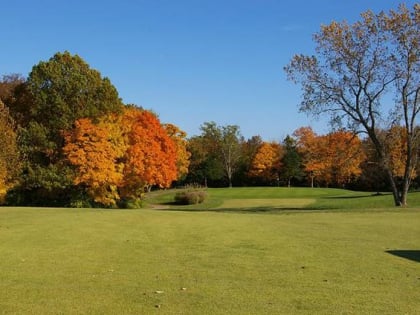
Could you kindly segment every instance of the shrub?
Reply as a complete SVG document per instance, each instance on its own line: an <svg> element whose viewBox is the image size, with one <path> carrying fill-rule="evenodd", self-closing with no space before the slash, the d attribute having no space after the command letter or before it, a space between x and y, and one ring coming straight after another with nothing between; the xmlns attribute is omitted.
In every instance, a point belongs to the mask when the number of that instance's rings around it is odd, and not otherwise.
<svg viewBox="0 0 420 315"><path fill-rule="evenodd" d="M123 209L139 209L143 207L143 204L141 199L133 199L129 198L131 199L124 199L119 202L118 206Z"/></svg>
<svg viewBox="0 0 420 315"><path fill-rule="evenodd" d="M207 195L205 191L182 191L184 192L180 192L176 193L175 197L175 201L177 204L186 205L190 205L202 203L206 199Z"/></svg>

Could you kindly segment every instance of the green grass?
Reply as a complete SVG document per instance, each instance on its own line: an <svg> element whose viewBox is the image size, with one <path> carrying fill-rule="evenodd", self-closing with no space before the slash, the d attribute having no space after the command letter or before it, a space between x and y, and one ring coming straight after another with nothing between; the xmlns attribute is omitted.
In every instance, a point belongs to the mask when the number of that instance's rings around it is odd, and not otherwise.
<svg viewBox="0 0 420 315"><path fill-rule="evenodd" d="M175 210L189 210L228 211L275 212L291 210L357 210L393 208L393 200L392 195L388 193L379 195L366 192L358 192L340 189L312 188L259 187L252 187L250 188L214 188L207 189L208 195L208 199L203 205L183 206L173 205L175 193L179 190L171 190L152 192L148 197L147 202L158 207L161 206ZM408 199L409 207L415 207L420 206L420 193L410 193Z"/></svg>
<svg viewBox="0 0 420 315"><path fill-rule="evenodd" d="M0 208L0 314L417 314L420 307L419 291L420 285L420 209L413 206L408 209L385 208L391 196L379 196L380 207L375 211L359 208L362 203L370 204L370 197L339 190L320 190L316 192L294 189L280 191L260 189L210 190L210 199L204 207L214 206L211 211L126 210L18 208ZM152 198L169 201L169 196L162 194ZM326 210L327 203L342 211ZM310 206L301 200L313 199ZM415 194L411 196L412 203L419 197ZM292 210L293 206L297 209L313 209L309 211ZM228 208L223 208L223 202L228 202ZM323 211L312 211L319 206ZM264 212L257 209L274 209Z"/></svg>

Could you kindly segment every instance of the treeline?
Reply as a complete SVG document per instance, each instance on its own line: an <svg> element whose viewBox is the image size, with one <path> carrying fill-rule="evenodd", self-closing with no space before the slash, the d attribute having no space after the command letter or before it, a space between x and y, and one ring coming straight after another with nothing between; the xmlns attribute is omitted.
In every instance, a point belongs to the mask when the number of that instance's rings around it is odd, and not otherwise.
<svg viewBox="0 0 420 315"><path fill-rule="evenodd" d="M191 185L208 187L243 186L307 186L342 187L375 191L389 190L386 174L371 142L347 131L340 130L324 135L318 135L309 127L300 128L280 142L267 142L257 135L245 140L238 125L219 126L214 122L205 122L201 127L201 134L187 138L186 133L173 124L162 124L155 113L132 104L123 104L115 87L97 71L93 69L79 56L65 52L56 54L47 61L35 65L27 78L17 75L4 75L0 81L0 175L0 204L12 205L90 207L138 207L145 193L151 189ZM388 162L395 177L403 176L406 136L402 128L395 126L389 130L382 130L379 134L387 145L386 149L390 157ZM410 175L414 180L418 174L414 173Z"/></svg>
<svg viewBox="0 0 420 315"><path fill-rule="evenodd" d="M223 187L230 186L289 186L330 187L354 189L376 192L390 191L389 183L386 172L371 141L367 138L361 138L356 134L349 131L339 130L331 132L325 135L318 135L309 127L301 127L280 142L267 142L257 135L246 140L242 137L238 126L219 126L212 121L201 125L201 135L189 138L188 143L188 150L191 154L189 171L186 177L186 182L207 186ZM402 127L395 126L390 129L378 132L386 145L386 149L390 157L388 163L397 182L405 175L406 135ZM414 181L412 186L414 190L418 185L416 181L419 174L413 171L410 178Z"/></svg>

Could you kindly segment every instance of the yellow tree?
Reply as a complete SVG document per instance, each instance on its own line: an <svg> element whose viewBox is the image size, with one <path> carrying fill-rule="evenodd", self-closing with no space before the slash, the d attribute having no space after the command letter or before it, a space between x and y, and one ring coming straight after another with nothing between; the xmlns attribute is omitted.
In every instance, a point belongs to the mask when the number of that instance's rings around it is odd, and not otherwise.
<svg viewBox="0 0 420 315"><path fill-rule="evenodd" d="M362 144L359 137L350 132L340 130L340 131L333 132L325 136L324 146L325 150L326 169L325 174L330 181L338 185L343 185L349 182L356 177L360 175L362 171L361 166L362 163L366 158L362 148Z"/></svg>
<svg viewBox="0 0 420 315"><path fill-rule="evenodd" d="M361 163L366 159L362 149L362 144L359 138L351 132L343 131L338 131L319 136L314 133L310 127L305 127L296 130L294 134L298 139L298 147L303 156L303 161L305 169L311 179L311 185L313 188L314 179L318 177L318 181L323 183L327 186L331 184L343 185L361 174Z"/></svg>
<svg viewBox="0 0 420 315"><path fill-rule="evenodd" d="M75 127L70 131L65 133L65 144L63 151L69 161L75 168L74 184L85 187L88 194L95 202L105 205L110 206L116 205L117 200L119 200L118 187L121 185L123 177L123 164L120 162L125 152L125 145L122 139L122 134L117 117L110 119L104 119L96 124L87 118L78 119L75 123Z"/></svg>
<svg viewBox="0 0 420 315"><path fill-rule="evenodd" d="M314 186L315 179L323 173L325 169L325 162L322 149L326 145L320 142L323 140L313 131L311 127L301 127L294 132L294 135L297 139L297 148L303 158L304 169L310 179L311 187L315 187Z"/></svg>
<svg viewBox="0 0 420 315"><path fill-rule="evenodd" d="M281 166L282 149L280 144L275 142L263 142L260 146L251 163L251 166L249 172L249 176L257 179L265 183L271 183L278 179Z"/></svg>
<svg viewBox="0 0 420 315"><path fill-rule="evenodd" d="M6 191L13 183L20 168L19 155L16 142L17 140L16 134L14 130L14 124L9 114L8 108L7 108L0 99L0 149L0 200Z"/></svg>
<svg viewBox="0 0 420 315"><path fill-rule="evenodd" d="M187 142L186 138L187 134L175 125L168 123L163 125L170 138L172 139L175 145L176 149L177 161L176 160L177 170L177 179L179 180L186 176L188 173L190 162L191 153L187 149Z"/></svg>

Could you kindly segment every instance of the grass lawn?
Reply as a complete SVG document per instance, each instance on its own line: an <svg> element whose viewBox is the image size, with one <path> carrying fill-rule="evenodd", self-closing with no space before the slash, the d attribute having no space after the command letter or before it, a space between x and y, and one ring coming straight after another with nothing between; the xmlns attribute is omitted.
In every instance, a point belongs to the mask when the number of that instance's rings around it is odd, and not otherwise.
<svg viewBox="0 0 420 315"><path fill-rule="evenodd" d="M200 207L209 211L132 210L13 208L0 208L0 314L417 314L420 307L420 207L414 207L418 194L411 196L413 207L406 209L387 208L390 196L373 197L339 190L321 190L315 193L297 189L281 192L256 188L252 189L211 190L208 202ZM170 201L168 195L161 194L148 201ZM362 207L363 203L378 205L374 211Z"/></svg>
<svg viewBox="0 0 420 315"><path fill-rule="evenodd" d="M282 212L289 210L357 210L390 209L394 210L392 194L388 193L378 195L367 192L360 192L338 189L314 188L259 187L249 187L245 188L210 188L205 190L208 192L208 199L204 204L188 206L178 206L173 204L175 193L180 190L167 190L152 192L147 199L147 203L156 205L176 210L196 210L219 211L260 212L268 212L273 213L281 211ZM413 208L420 207L420 192L410 193L408 199L409 207Z"/></svg>

